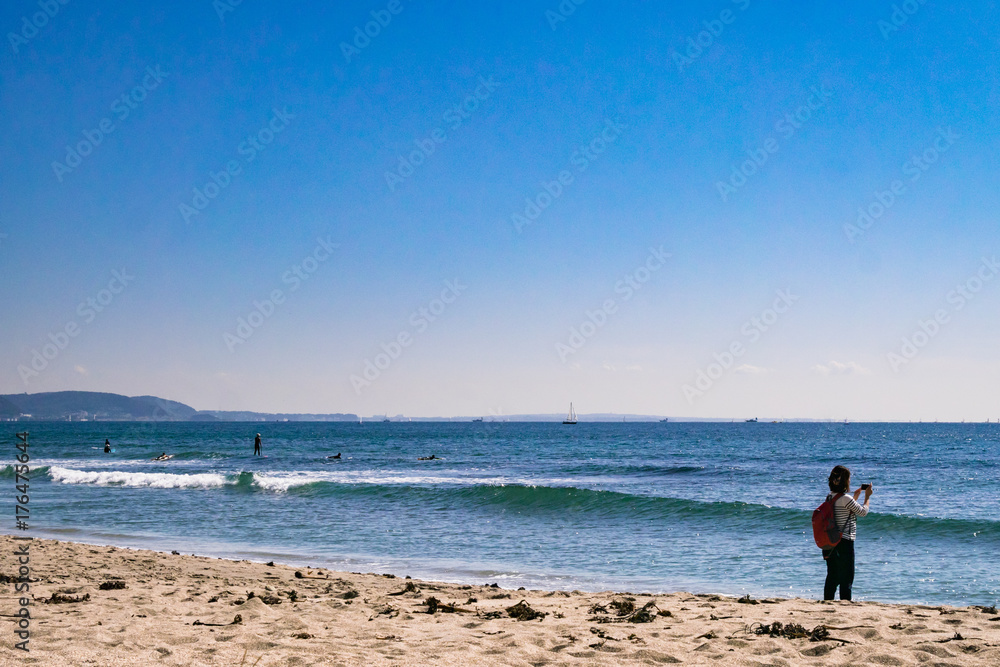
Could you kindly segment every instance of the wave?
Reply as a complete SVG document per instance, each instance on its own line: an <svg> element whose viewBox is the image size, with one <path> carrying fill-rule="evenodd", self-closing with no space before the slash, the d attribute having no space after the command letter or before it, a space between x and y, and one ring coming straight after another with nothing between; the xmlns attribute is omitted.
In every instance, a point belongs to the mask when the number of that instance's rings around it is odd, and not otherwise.
<svg viewBox="0 0 1000 667"><path fill-rule="evenodd" d="M64 484L89 484L101 486L117 486L133 488L152 488L163 489L196 488L209 489L222 487L227 484L226 476L218 473L184 474L111 471L101 472L83 471L54 466L48 469L48 477L54 482Z"/></svg>
<svg viewBox="0 0 1000 667"><path fill-rule="evenodd" d="M457 507L532 516L555 516L610 520L682 522L689 526L703 523L743 532L755 527L809 533L811 510L736 501L708 501L630 493L573 486L571 479L549 479L536 483L512 482L504 478L395 475L372 472L282 472L266 474L253 472L184 474L113 471L83 471L59 466L33 469L32 476L46 474L54 483L165 489L222 489L228 492L286 494L315 498L337 498L340 502L372 500L431 507ZM925 538L1000 540L1000 521L873 513L859 521L865 534L875 539L914 536Z"/></svg>
<svg viewBox="0 0 1000 667"><path fill-rule="evenodd" d="M30 464L28 477L33 478L46 475L49 470L49 466L43 465L37 466L33 464ZM0 470L0 479L15 479L15 469L13 465L5 465Z"/></svg>
<svg viewBox="0 0 1000 667"><path fill-rule="evenodd" d="M355 486L325 482L315 482L303 488L289 488L289 492L318 497L367 497L429 507L462 507L524 515L609 520L680 522L686 526L711 525L714 529L725 528L741 535L756 529L790 531L811 535L811 510L772 506L736 501L710 501L635 494L619 491L589 489L569 486L559 487L516 484L498 485L473 485L461 487L417 487L378 484ZM932 517L873 513L860 520L864 533L874 538L897 539L976 539L1000 544L1000 521Z"/></svg>
<svg viewBox="0 0 1000 667"><path fill-rule="evenodd" d="M492 486L516 483L531 484L531 480L517 479L500 476L465 476L394 474L382 472L352 472L303 471L265 474L254 473L254 483L262 489L278 492L286 492L294 488L314 486L323 484L357 486L409 486L413 487L428 486ZM571 478L550 478L537 482L543 484L572 484L575 480Z"/></svg>

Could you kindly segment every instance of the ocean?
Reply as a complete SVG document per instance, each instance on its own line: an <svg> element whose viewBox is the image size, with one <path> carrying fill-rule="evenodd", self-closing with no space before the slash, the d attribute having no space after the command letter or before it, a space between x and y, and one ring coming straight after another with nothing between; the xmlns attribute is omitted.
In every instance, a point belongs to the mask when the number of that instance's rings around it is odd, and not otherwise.
<svg viewBox="0 0 1000 667"><path fill-rule="evenodd" d="M14 431L30 431L30 530L22 534L91 543L316 566L454 582L561 590L650 592L691 591L737 595L821 598L826 566L811 536L811 513L827 494L826 478L835 463L850 467L854 483L873 482L872 513L858 521L856 599L959 605L994 605L1000 597L1000 424L668 423L229 423L32 422L9 424L9 447L0 476L14 494ZM252 456L255 433L262 433L264 458ZM163 451L174 456L166 462L149 460ZM104 438L110 438L115 452L103 454Z"/></svg>

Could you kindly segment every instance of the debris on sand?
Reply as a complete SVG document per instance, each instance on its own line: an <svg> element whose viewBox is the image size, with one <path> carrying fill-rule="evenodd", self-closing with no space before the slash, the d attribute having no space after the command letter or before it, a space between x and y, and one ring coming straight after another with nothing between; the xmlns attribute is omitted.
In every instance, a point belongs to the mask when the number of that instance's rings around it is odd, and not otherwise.
<svg viewBox="0 0 1000 667"><path fill-rule="evenodd" d="M632 614L635 610L635 598L625 597L621 598L612 599L609 606L615 610L619 616L624 616Z"/></svg>
<svg viewBox="0 0 1000 667"><path fill-rule="evenodd" d="M427 614L433 614L439 611L445 613L470 613L473 611L442 602L435 597L431 596L426 599L424 603L428 608Z"/></svg>
<svg viewBox="0 0 1000 667"><path fill-rule="evenodd" d="M589 610L591 614L595 614L589 622L606 623L649 623L654 621L657 615L668 616L672 614L668 611L660 610L654 600L648 601L641 609L635 610L634 598L613 599L608 605L618 613L614 616L609 616L607 608L603 605L595 604ZM603 616L597 614L606 614Z"/></svg>
<svg viewBox="0 0 1000 667"><path fill-rule="evenodd" d="M760 603L756 600L752 599L748 593L746 595L738 599L737 602L743 604L747 604L756 605Z"/></svg>
<svg viewBox="0 0 1000 667"><path fill-rule="evenodd" d="M301 632L296 634L292 635L293 638L302 639L310 639L314 636L306 632Z"/></svg>
<svg viewBox="0 0 1000 667"><path fill-rule="evenodd" d="M590 628L590 633L597 635L602 641L587 645L591 648L597 649L603 647L608 640L615 641L621 641L621 639L614 637L595 627Z"/></svg>
<svg viewBox="0 0 1000 667"><path fill-rule="evenodd" d="M49 599L43 599L42 602L48 604L75 603L89 601L90 597L89 593L82 596L74 596L54 591Z"/></svg>
<svg viewBox="0 0 1000 667"><path fill-rule="evenodd" d="M485 620L490 620L502 618L503 614L501 611L485 611L477 610L477 617L481 618Z"/></svg>
<svg viewBox="0 0 1000 667"><path fill-rule="evenodd" d="M231 625L237 625L242 624L242 617L240 614L236 614L233 621L229 624L221 623L205 623L197 620L192 623L193 626L204 626L221 627L225 627Z"/></svg>
<svg viewBox="0 0 1000 667"><path fill-rule="evenodd" d="M648 623L653 622L660 611L655 602L656 601L650 601L637 611L633 612L629 618L629 622L634 623Z"/></svg>
<svg viewBox="0 0 1000 667"><path fill-rule="evenodd" d="M420 594L420 591L412 581L408 581L403 590L396 592L392 593L388 593L389 596L398 596L410 593Z"/></svg>
<svg viewBox="0 0 1000 667"><path fill-rule="evenodd" d="M540 612L535 610L528 605L524 599L518 603L506 609L507 615L519 621L528 621L536 619L544 619L548 612Z"/></svg>
<svg viewBox="0 0 1000 667"><path fill-rule="evenodd" d="M380 616L385 616L389 618L394 618L400 615L399 609L387 604L387 605L375 607L374 612L367 621L371 621Z"/></svg>
<svg viewBox="0 0 1000 667"><path fill-rule="evenodd" d="M768 624L754 623L747 627L748 633L759 635L767 635L771 637L783 637L789 639L797 639L808 638L811 642L826 641L837 641L845 643L852 643L847 640L839 639L831 636L828 627L824 625L819 625L810 630L799 624L793 623L783 624L779 622Z"/></svg>
<svg viewBox="0 0 1000 667"><path fill-rule="evenodd" d="M111 580L103 582L99 585L99 590L119 590L126 589L126 585L124 581L120 580Z"/></svg>
<svg viewBox="0 0 1000 667"><path fill-rule="evenodd" d="M281 597L270 595L264 594L266 595L259 596L259 598L264 604L269 605L278 605L282 603Z"/></svg>
<svg viewBox="0 0 1000 667"><path fill-rule="evenodd" d="M346 600L350 600L355 598L359 596L359 592L353 589L352 589L345 592L341 597Z"/></svg>

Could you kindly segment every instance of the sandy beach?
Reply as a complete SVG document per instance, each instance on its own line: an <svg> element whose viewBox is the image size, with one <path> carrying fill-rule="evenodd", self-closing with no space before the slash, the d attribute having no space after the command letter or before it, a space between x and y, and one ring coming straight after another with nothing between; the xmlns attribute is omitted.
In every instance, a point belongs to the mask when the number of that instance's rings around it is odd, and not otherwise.
<svg viewBox="0 0 1000 667"><path fill-rule="evenodd" d="M605 665L707 664L722 665L1000 665L1000 616L995 609L867 602L829 603L800 599L741 600L715 595L554 592L522 590L419 581L379 574L362 574L36 539L30 541L31 597L30 653L14 649L18 602L13 583L4 583L2 664L63 665L529 665L558 664ZM16 577L15 550L24 543L2 535L3 576Z"/></svg>

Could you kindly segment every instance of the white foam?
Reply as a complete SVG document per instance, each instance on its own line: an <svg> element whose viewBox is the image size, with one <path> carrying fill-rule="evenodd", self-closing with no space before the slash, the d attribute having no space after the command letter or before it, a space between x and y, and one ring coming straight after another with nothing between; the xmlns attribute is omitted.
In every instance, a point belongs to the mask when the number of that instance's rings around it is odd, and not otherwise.
<svg viewBox="0 0 1000 667"><path fill-rule="evenodd" d="M475 486L475 485L498 486L515 484L528 486L569 484L576 481L570 478L537 480L497 476L493 477L470 477L414 475L402 473L396 474L372 471L331 472L319 471L297 471L293 472L278 472L267 474L254 473L253 483L260 488L269 491L280 493L286 492L291 488L322 482L337 484L398 485L423 485L427 486L446 485Z"/></svg>
<svg viewBox="0 0 1000 667"><path fill-rule="evenodd" d="M100 472L83 471L54 466L49 469L49 475L53 482L65 484L90 484L102 486L109 486L113 485L136 488L158 488L162 489L183 488L219 488L227 483L225 476L221 474L210 473L185 475L181 474L129 472L116 471Z"/></svg>

